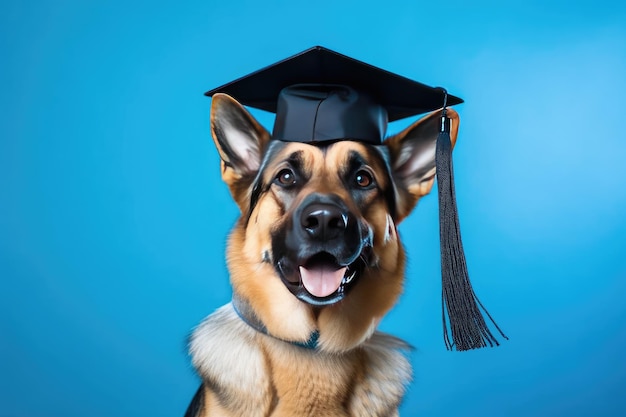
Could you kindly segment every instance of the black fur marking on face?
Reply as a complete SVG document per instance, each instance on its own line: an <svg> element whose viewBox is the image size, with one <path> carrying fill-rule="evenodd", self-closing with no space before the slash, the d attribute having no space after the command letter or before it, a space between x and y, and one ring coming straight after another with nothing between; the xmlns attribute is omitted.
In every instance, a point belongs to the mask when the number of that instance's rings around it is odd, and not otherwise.
<svg viewBox="0 0 626 417"><path fill-rule="evenodd" d="M275 157L289 142L272 141L265 154L258 172L254 180L251 194L249 210L245 224L249 222L250 217L260 197L263 193L268 191L271 186L276 180L273 178L265 183L264 179L265 173L269 164L273 161ZM303 171L304 163L303 151L299 150L292 153L282 162L287 163L289 167L293 172L296 178L296 184L283 188L287 191L290 189L295 190L299 189L310 177Z"/></svg>
<svg viewBox="0 0 626 417"><path fill-rule="evenodd" d="M247 224L253 211L257 204L261 194L269 188L270 184L263 184L263 174L269 162L273 160L276 154L277 154L286 146L285 142L274 140L269 143L267 150L264 155L254 180L251 193L249 208L245 224Z"/></svg>
<svg viewBox="0 0 626 417"><path fill-rule="evenodd" d="M374 182L373 187L376 187L383 196L390 214L395 218L396 216L396 191L391 168L390 157L387 147L383 146L367 146L369 158L375 158L379 164L384 168L382 175L384 175L387 186L383 188L380 183L374 177ZM356 189L352 182L357 172L365 166L372 166L371 161L368 165L368 160L363 155L356 151L351 151L348 158L348 166L343 175L343 180L346 187L350 190L355 202L361 206L364 196L363 192L368 189ZM376 173L380 174L377 170Z"/></svg>
<svg viewBox="0 0 626 417"><path fill-rule="evenodd" d="M388 185L383 191L383 194L388 207L389 212L394 220L398 217L396 202L397 193L396 184L394 180L393 172L391 166L391 156L387 147L388 146L380 145L377 146L371 146L370 149L374 149L376 152L375 154L379 157L385 170L386 181Z"/></svg>
<svg viewBox="0 0 626 417"><path fill-rule="evenodd" d="M370 169L365 167L371 166L367 162L366 158L357 151L350 151L348 158L348 163L346 168L341 170L341 174L344 185L350 192L353 199L357 205L362 207L365 201L366 194L364 193L375 189L382 191L377 183L373 174ZM366 187L359 187L356 182L356 177L359 171L367 171L372 177L372 183Z"/></svg>
<svg viewBox="0 0 626 417"><path fill-rule="evenodd" d="M343 299L349 290L355 285L364 268L370 264L373 234L368 225L351 212L338 195L313 193L306 196L285 222L271 234L273 261L275 269L288 290L300 300L316 306L321 306L333 304ZM337 270L344 266L344 275L337 290L326 297L317 297L308 292L303 283L300 267L327 267ZM341 218L344 222L333 222Z"/></svg>
<svg viewBox="0 0 626 417"><path fill-rule="evenodd" d="M285 163L287 166L282 168L278 173L279 174L287 172L293 177L290 178L291 182L284 183L277 177L272 181L286 191L299 189L309 178L303 170L304 165L303 150L292 152L281 164L282 167Z"/></svg>
<svg viewBox="0 0 626 417"><path fill-rule="evenodd" d="M350 180L355 173L364 166L366 166L367 162L363 156L358 152L353 150L349 152L348 159L348 164L347 168L344 173L345 181ZM352 188L352 184L348 182L346 185Z"/></svg>

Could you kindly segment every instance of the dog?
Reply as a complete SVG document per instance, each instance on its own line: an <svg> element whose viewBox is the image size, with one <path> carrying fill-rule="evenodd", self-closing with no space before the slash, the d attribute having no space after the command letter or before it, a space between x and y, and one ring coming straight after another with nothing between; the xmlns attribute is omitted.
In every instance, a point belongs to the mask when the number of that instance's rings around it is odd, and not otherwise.
<svg viewBox="0 0 626 417"><path fill-rule="evenodd" d="M395 305L403 289L406 256L396 226L411 213L420 198L430 192L435 176L435 148L442 111L435 111L377 146L348 140L319 144L273 141L271 136L238 101L225 94L214 94L211 110L211 133L221 160L221 175L241 213L230 235L227 247L227 262L234 300L207 317L191 334L189 345L191 361L203 381L187 410L186 417L227 416L273 417L314 416L395 416L413 372L407 357L410 346L399 339L376 330L381 318ZM460 116L449 108L451 144L456 142Z"/></svg>

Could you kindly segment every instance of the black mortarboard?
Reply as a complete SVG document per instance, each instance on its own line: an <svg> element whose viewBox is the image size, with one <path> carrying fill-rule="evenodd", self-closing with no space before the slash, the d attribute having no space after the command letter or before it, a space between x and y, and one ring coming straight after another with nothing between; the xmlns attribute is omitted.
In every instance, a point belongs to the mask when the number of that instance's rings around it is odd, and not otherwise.
<svg viewBox="0 0 626 417"><path fill-rule="evenodd" d="M493 321L476 296L470 284L462 246L454 192L449 120L446 116L446 106L462 103L462 99L448 94L444 89L431 87L362 62L322 47L316 46L205 93L208 97L218 93L228 94L244 105L276 113L272 139L277 140L313 143L350 139L378 145L384 140L388 121L393 121L443 108L436 152L436 171L439 196L443 291L444 337L447 347L464 350L499 344L485 323L481 310Z"/></svg>
<svg viewBox="0 0 626 417"><path fill-rule="evenodd" d="M217 93L225 93L234 97L244 105L272 112L277 114L272 138L291 141L314 142L350 138L380 145L384 137L388 122L432 111L442 107L442 91L356 60L322 47L317 46L207 92L207 97ZM462 103L461 99L448 95L448 103L452 105Z"/></svg>

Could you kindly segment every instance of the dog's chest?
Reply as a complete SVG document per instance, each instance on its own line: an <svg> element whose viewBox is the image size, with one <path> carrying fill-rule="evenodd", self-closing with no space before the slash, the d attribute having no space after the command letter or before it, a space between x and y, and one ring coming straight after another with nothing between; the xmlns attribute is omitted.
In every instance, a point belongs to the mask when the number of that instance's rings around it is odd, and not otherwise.
<svg viewBox="0 0 626 417"><path fill-rule="evenodd" d="M385 336L376 334L362 347L343 354L333 354L292 345L259 333L240 320L230 306L226 306L205 320L195 331L190 345L194 364L203 378L206 391L205 415L276 417L291 416L388 416L394 413L410 378L410 367L396 342L392 342Z"/></svg>
<svg viewBox="0 0 626 417"><path fill-rule="evenodd" d="M280 342L269 341L269 347L266 351L268 355L269 368L277 402L276 407L272 415L348 416L345 406L351 394L351 390L360 374L359 368L362 366L361 355L357 353L346 355L331 355L292 346L277 346Z"/></svg>

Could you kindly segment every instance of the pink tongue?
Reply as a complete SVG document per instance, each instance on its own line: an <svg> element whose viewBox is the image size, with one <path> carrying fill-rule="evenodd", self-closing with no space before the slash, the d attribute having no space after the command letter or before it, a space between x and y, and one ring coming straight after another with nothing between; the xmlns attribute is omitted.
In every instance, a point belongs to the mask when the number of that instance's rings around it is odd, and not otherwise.
<svg viewBox="0 0 626 417"><path fill-rule="evenodd" d="M338 289L345 274L347 268L344 267L337 269L328 265L317 265L309 270L303 266L298 267L302 278L302 282L307 291L314 296L319 297L325 297L333 293Z"/></svg>

